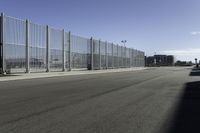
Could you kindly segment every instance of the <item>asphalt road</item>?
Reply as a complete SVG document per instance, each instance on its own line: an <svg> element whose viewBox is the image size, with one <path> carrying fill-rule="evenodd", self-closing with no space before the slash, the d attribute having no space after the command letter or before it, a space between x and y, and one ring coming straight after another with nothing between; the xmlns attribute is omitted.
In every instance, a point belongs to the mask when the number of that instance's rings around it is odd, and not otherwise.
<svg viewBox="0 0 200 133"><path fill-rule="evenodd" d="M200 114L200 75L189 76L191 69L187 68L154 68L152 69L139 71L89 75L57 77L49 78L23 80L0 82L0 133L165 133L194 132L199 128Z"/></svg>

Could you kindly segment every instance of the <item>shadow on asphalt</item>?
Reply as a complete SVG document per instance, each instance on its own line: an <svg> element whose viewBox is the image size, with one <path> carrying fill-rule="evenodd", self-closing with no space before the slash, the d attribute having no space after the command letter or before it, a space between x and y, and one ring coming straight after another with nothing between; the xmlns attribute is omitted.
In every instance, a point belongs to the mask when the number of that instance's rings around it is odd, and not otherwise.
<svg viewBox="0 0 200 133"><path fill-rule="evenodd" d="M171 126L168 132L169 133L195 133L200 131L200 81L196 81L198 82L192 82L186 83L183 94L180 100L180 102L170 124Z"/></svg>
<svg viewBox="0 0 200 133"><path fill-rule="evenodd" d="M189 75L192 76L200 76L200 71L191 71Z"/></svg>
<svg viewBox="0 0 200 133"><path fill-rule="evenodd" d="M189 75L190 76L200 76L200 68L193 68Z"/></svg>
<svg viewBox="0 0 200 133"><path fill-rule="evenodd" d="M4 77L15 76L21 76L19 75L10 75L12 74L2 75L0 73L0 77Z"/></svg>

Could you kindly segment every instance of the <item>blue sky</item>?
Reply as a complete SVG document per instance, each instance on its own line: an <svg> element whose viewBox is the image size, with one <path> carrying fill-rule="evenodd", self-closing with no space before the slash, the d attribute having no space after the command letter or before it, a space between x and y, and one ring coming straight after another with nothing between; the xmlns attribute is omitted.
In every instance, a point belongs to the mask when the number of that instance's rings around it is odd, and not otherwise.
<svg viewBox="0 0 200 133"><path fill-rule="evenodd" d="M0 0L0 11L3 12L7 15L24 19L28 18L32 22L46 25L47 24L54 27L62 29L69 30L74 34L90 38L92 36L97 39L101 39L120 44L121 40L125 39L128 41L127 46L145 51L148 56L154 54L155 51L158 54L175 54L177 59L186 60L192 60L196 57L200 59L200 0Z"/></svg>

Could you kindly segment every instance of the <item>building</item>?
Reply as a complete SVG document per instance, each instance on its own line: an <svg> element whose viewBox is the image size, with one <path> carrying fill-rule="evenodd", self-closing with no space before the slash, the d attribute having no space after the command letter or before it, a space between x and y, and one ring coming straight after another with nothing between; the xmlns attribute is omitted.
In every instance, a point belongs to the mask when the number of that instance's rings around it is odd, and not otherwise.
<svg viewBox="0 0 200 133"><path fill-rule="evenodd" d="M175 61L174 56L172 55L156 55L152 56L146 57L146 61L144 62L146 62L146 66L173 66Z"/></svg>
<svg viewBox="0 0 200 133"><path fill-rule="evenodd" d="M190 66L195 65L191 62L193 61L182 61L178 60L177 62L176 60L175 66Z"/></svg>

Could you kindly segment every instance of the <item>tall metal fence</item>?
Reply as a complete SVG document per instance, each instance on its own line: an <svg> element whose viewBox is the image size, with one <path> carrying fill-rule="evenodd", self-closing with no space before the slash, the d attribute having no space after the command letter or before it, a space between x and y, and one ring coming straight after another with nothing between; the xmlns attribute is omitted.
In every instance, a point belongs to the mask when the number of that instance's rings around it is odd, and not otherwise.
<svg viewBox="0 0 200 133"><path fill-rule="evenodd" d="M0 64L1 72L11 73L24 72L38 72L61 71L65 71L75 69L87 69L91 70L102 69L117 68L140 67L144 67L144 52L137 50L121 46L111 43L91 38L85 38L77 36L63 30L56 29L46 26L35 24L27 20L23 20L7 16L2 13L0 19L0 42L1 40L0 49Z"/></svg>

